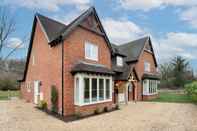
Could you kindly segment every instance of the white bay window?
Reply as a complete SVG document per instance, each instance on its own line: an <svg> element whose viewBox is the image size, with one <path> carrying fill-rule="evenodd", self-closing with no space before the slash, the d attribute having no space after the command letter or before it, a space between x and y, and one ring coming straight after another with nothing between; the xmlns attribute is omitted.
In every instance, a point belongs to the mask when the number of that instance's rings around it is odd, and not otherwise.
<svg viewBox="0 0 197 131"><path fill-rule="evenodd" d="M153 95L159 93L157 92L158 84L158 80L152 80L146 79L144 80L143 81L143 95Z"/></svg>
<svg viewBox="0 0 197 131"><path fill-rule="evenodd" d="M99 103L110 101L112 101L112 77L110 76L100 76L96 75L80 74L76 74L75 77L75 89L74 91L75 105L79 105L80 106Z"/></svg>

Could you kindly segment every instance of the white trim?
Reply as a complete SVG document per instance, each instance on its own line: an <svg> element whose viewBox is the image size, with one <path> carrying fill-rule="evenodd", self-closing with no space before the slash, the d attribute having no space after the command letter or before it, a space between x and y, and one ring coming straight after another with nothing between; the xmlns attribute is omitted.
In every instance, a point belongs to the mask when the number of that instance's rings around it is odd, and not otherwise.
<svg viewBox="0 0 197 131"><path fill-rule="evenodd" d="M158 94L158 80L154 80L145 79L143 81L143 95L147 95L147 96L151 95L155 95ZM155 83L156 84L152 86L155 86L151 88L155 90L157 91L151 93L150 91L149 93L149 91L151 87L150 88L150 84L151 80L153 82L154 81ZM146 82L146 83L145 84L145 82Z"/></svg>
<svg viewBox="0 0 197 131"><path fill-rule="evenodd" d="M108 102L112 101L112 76L108 76L96 75L92 75L80 73L77 73L74 77L76 78L74 79L79 78L80 83L79 86L79 102L74 101L76 102L73 104L80 106L89 105L101 103ZM90 100L90 102L89 103L85 103L84 100L84 78L89 78L90 90L89 94ZM96 78L97 80L97 101L92 102L92 86L91 88L92 82L92 78ZM99 79L103 79L104 85L104 100L99 100ZM110 98L108 99L106 99L106 79L109 79L110 87ZM74 91L75 95L74 93L74 98L76 98L77 97L75 92ZM75 84L74 84L75 86L77 85ZM76 87L75 88L76 90Z"/></svg>
<svg viewBox="0 0 197 131"><path fill-rule="evenodd" d="M122 67L123 65L123 57L119 56L116 56L116 65Z"/></svg>
<svg viewBox="0 0 197 131"><path fill-rule="evenodd" d="M85 52L85 59L93 60L94 61L98 61L99 53L99 49L98 45L95 44L88 41L86 41L85 44L85 50L84 48Z"/></svg>

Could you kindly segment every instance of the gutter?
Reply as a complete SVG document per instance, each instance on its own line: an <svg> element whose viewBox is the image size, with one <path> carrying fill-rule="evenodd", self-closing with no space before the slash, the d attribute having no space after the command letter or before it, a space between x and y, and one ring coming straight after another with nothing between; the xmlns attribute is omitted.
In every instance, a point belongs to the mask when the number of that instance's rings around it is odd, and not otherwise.
<svg viewBox="0 0 197 131"><path fill-rule="evenodd" d="M63 37L60 38L62 43L61 46L62 44L62 75L61 73L62 77L61 75L62 79L62 116L64 116L64 42L62 38Z"/></svg>

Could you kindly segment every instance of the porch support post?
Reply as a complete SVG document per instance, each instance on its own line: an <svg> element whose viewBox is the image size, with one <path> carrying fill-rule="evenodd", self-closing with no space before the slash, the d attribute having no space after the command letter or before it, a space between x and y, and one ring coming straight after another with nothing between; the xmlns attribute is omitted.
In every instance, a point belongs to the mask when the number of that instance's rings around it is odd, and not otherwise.
<svg viewBox="0 0 197 131"><path fill-rule="evenodd" d="M129 96L128 91L128 83L126 83L125 88L126 88L125 91L125 103L128 104L128 94Z"/></svg>

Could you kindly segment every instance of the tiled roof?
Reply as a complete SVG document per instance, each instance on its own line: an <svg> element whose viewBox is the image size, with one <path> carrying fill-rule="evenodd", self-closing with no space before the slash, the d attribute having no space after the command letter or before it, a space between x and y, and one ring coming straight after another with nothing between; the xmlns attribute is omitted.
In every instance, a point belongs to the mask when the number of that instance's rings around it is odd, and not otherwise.
<svg viewBox="0 0 197 131"><path fill-rule="evenodd" d="M74 73L80 72L81 74L81 72L88 73L103 74L109 75L113 75L114 73L112 70L102 65L97 64L93 64L82 62L80 62L74 66L71 72Z"/></svg>
<svg viewBox="0 0 197 131"><path fill-rule="evenodd" d="M52 19L37 13L36 16L37 17L39 21L42 26L42 28L43 28L49 43L51 42L58 37L61 31L66 29L67 26L66 25Z"/></svg>

